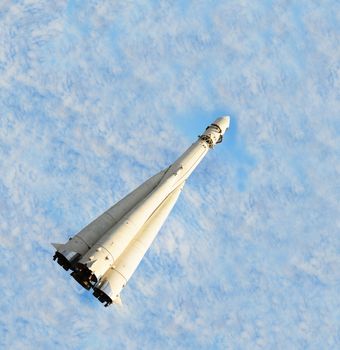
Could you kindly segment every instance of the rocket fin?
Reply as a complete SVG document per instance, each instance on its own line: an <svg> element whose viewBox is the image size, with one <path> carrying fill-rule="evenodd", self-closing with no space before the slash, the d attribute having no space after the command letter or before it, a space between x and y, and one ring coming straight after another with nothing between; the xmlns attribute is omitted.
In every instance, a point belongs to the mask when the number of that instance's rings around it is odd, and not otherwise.
<svg viewBox="0 0 340 350"><path fill-rule="evenodd" d="M64 245L64 244L55 243L51 243L51 244L55 249L59 251L62 250L62 249Z"/></svg>
<svg viewBox="0 0 340 350"><path fill-rule="evenodd" d="M113 303L118 305L123 306L123 304L120 296L116 297L113 301Z"/></svg>

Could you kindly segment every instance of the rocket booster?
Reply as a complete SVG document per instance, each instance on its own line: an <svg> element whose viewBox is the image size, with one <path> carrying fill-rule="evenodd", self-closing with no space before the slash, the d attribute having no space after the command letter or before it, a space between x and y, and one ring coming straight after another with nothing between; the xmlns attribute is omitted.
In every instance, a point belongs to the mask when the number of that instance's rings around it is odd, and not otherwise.
<svg viewBox="0 0 340 350"><path fill-rule="evenodd" d="M112 303L120 303L120 293L136 269L174 206L187 179L211 148L222 141L224 133L229 127L229 117L221 117L214 121L196 141L170 166L149 179L97 218L72 238L65 244L52 244L56 250L53 258L66 270L72 270L71 276L87 290L93 289L93 295L107 306Z"/></svg>

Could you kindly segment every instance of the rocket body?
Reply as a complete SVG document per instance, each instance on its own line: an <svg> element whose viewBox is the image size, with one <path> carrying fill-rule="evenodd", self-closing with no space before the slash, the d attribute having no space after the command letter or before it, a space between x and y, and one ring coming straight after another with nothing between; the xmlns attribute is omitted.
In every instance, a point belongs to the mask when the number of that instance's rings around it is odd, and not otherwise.
<svg viewBox="0 0 340 350"><path fill-rule="evenodd" d="M221 141L224 133L229 127L229 117L221 117L207 127L204 133L170 166L152 177L93 221L65 244L52 244L56 249L54 259L66 270L72 269L72 277L85 288L94 290L94 296L107 306L113 303L120 303L120 293L136 269L174 206L187 179L211 148Z"/></svg>

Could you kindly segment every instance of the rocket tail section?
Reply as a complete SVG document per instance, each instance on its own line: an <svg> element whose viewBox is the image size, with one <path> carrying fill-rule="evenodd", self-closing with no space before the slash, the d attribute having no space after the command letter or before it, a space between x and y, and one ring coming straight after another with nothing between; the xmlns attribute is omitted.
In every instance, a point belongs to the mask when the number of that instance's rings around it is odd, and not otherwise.
<svg viewBox="0 0 340 350"><path fill-rule="evenodd" d="M159 231L175 204L179 196L184 185L184 182L176 189L163 201L146 222L138 233L125 250L119 257L111 268L110 267L94 288L94 296L96 297L107 306L120 299L120 293L140 263Z"/></svg>

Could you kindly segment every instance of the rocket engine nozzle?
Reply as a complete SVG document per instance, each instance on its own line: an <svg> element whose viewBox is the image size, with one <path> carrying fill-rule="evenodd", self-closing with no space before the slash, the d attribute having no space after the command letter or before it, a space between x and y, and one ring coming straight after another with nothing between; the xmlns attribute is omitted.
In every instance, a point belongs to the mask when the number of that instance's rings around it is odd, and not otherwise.
<svg viewBox="0 0 340 350"><path fill-rule="evenodd" d="M92 272L86 265L79 263L77 263L74 267L74 272L71 273L71 276L81 285L86 289L89 290L92 288L97 281L96 277Z"/></svg>
<svg viewBox="0 0 340 350"><path fill-rule="evenodd" d="M71 268L71 263L65 257L65 256L60 253L61 252L56 251L53 257L53 260L57 260L57 263L60 265L67 271Z"/></svg>
<svg viewBox="0 0 340 350"><path fill-rule="evenodd" d="M57 263L60 265L67 271L70 269L72 270L74 269L74 265L79 259L81 255L79 253L68 251L64 251L62 252L56 251L53 257L53 260L57 260Z"/></svg>
<svg viewBox="0 0 340 350"><path fill-rule="evenodd" d="M96 297L100 302L104 304L105 308L106 307L112 304L112 300L105 292L98 288L94 287L94 291L93 293L94 297Z"/></svg>

